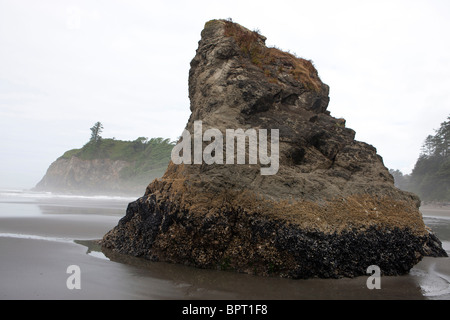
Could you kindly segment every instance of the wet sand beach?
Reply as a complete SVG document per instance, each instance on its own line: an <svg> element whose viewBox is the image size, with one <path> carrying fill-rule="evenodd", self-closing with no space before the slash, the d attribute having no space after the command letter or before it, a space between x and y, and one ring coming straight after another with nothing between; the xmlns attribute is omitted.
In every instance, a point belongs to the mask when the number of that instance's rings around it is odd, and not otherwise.
<svg viewBox="0 0 450 320"><path fill-rule="evenodd" d="M125 213L126 205L133 199L98 197L53 197L49 195L0 193L0 299L164 299L170 300L203 299L276 300L323 299L450 299L450 258L426 258L412 269L409 275L394 277L381 277L381 290L369 290L366 285L367 277L332 279L320 279L298 280L275 278L266 278L231 272L211 270L201 270L189 267L148 261L101 250L94 240L99 239L114 226ZM450 211L439 211L439 216L433 211L422 210L425 220L443 241L447 251L450 238ZM68 277L67 268L72 265L79 265L81 273L81 290L68 290L66 283Z"/></svg>

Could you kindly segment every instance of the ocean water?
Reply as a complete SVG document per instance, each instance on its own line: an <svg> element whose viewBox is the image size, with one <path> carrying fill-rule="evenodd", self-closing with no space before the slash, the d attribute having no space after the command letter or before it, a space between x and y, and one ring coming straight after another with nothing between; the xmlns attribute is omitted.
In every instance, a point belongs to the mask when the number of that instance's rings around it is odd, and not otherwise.
<svg viewBox="0 0 450 320"><path fill-rule="evenodd" d="M0 190L0 299L180 299L184 300L199 299L278 300L315 299L429 299L450 300L450 258L426 258L411 270L410 274L397 277L381 277L381 289L368 289L367 284L369 275L357 278L292 280L273 277L260 277L227 271L202 270L189 267L158 262L152 262L142 259L103 251L96 241L117 224L120 218L124 216L128 203L136 199L132 197L58 195L17 190ZM440 238L446 250L450 253L450 210L445 208L422 208L424 221ZM65 285L69 276L66 271L71 264L81 267L81 290L71 290Z"/></svg>
<svg viewBox="0 0 450 320"><path fill-rule="evenodd" d="M433 231L441 241L444 249L450 254L450 208L448 209L448 216L433 216L434 211L432 210L422 209L423 218L426 225L433 230ZM445 212L446 210L441 210Z"/></svg>

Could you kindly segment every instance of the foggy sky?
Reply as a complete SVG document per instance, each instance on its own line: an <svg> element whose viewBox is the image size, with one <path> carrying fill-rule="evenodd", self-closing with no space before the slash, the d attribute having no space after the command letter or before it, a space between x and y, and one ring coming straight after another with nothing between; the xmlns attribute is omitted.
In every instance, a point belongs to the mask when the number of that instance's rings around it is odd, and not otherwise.
<svg viewBox="0 0 450 320"><path fill-rule="evenodd" d="M291 51L304 58L313 60L323 82L330 86L330 110L332 116L346 118L348 126L357 132L356 139L375 145L386 166L408 173L412 170L424 140L450 114L450 43L448 35L450 30L450 3L444 1L211 1L49 1L1 0L0 9L0 188L31 188L41 179L51 162L68 150L82 147L90 137L89 129L97 120L104 124L103 137L131 140L141 136L177 139L189 118L188 81L189 64L195 53L204 23L211 19L230 18L250 29L259 29L267 38L267 44Z"/></svg>

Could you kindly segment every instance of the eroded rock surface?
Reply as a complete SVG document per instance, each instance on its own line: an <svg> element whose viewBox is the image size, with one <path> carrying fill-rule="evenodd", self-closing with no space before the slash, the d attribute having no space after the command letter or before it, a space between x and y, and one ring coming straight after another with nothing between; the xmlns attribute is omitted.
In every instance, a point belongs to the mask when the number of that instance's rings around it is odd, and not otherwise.
<svg viewBox="0 0 450 320"><path fill-rule="evenodd" d="M327 110L329 88L320 79L312 63L276 49L265 47L265 37L229 21L213 20L206 24L189 72L189 94L192 112L186 127L189 132L194 132L194 121L202 120L203 130L214 127L224 133L228 129L278 129L280 138L279 149L279 169L276 175L261 175L261 165L196 164L170 164L163 178L152 182L143 197L130 204L125 217L103 238L103 246L118 252L156 260L185 264L203 268L219 268L263 275L275 274L293 278L354 276L365 275L368 265L379 265L384 275L406 274L425 254L446 255L438 239L427 230L419 210L420 200L413 194L395 188L393 179L373 146L355 140L355 131L345 127L345 120L333 118Z"/></svg>

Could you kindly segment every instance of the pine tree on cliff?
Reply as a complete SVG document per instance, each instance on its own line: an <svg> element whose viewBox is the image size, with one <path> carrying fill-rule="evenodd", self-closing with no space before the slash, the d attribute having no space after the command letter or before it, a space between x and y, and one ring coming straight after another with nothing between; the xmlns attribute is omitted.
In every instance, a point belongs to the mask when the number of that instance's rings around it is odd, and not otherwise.
<svg viewBox="0 0 450 320"><path fill-rule="evenodd" d="M103 130L103 126L101 122L96 122L92 128L90 128L91 132L91 135L90 142L98 143L102 138L100 134L101 134Z"/></svg>

